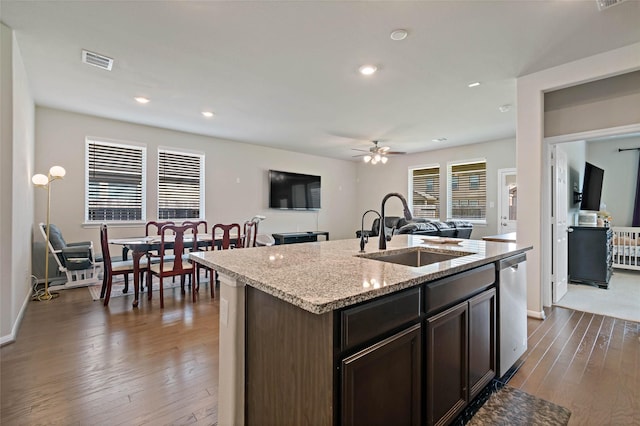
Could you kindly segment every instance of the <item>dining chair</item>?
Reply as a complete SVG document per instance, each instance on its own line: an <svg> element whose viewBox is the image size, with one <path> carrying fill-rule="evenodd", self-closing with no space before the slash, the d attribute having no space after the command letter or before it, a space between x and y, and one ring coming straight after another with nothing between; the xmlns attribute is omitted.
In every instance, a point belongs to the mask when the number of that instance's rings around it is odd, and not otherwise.
<svg viewBox="0 0 640 426"><path fill-rule="evenodd" d="M103 305L108 307L112 286L112 280L114 275L124 275L125 281L129 274L133 274L134 269L133 264L133 260L117 261L112 261L109 250L108 235L107 224L102 224L100 228L100 238L103 262L103 280L100 297L104 299ZM140 259L140 279L141 283L145 271L148 271L148 263L146 259Z"/></svg>
<svg viewBox="0 0 640 426"><path fill-rule="evenodd" d="M242 239L241 228L238 223L234 223L230 224L215 224L212 228L212 250L224 250L238 248L242 248ZM211 279L210 278L211 297L215 299L215 288L217 280L217 273L211 268L207 268L209 271ZM235 238L231 235L235 230Z"/></svg>
<svg viewBox="0 0 640 426"><path fill-rule="evenodd" d="M252 221L245 221L243 229L243 242L242 246L245 248L252 247L256 247L256 238L258 230L258 222Z"/></svg>
<svg viewBox="0 0 640 426"><path fill-rule="evenodd" d="M198 221L184 221L182 225L188 224L194 224L196 228L199 234L200 233L208 234L208 224L206 220L202 220ZM208 251L211 247L214 241L198 241L198 246L197 251ZM200 264L196 264L196 274L195 272L198 287L199 289L200 281L200 269L204 268L205 272L205 277L208 277L209 273L209 269L204 267Z"/></svg>
<svg viewBox="0 0 640 426"><path fill-rule="evenodd" d="M158 236L161 235L161 230L164 225L175 225L175 222L171 221L148 221L145 226L145 236L156 235Z"/></svg>
<svg viewBox="0 0 640 426"><path fill-rule="evenodd" d="M192 300L196 302L196 292L197 290L195 277L196 265L187 258L188 252L193 247L197 247L197 227L193 224L171 225L163 225L160 231L160 247L157 255L151 255L152 260L155 258L160 259L158 263L151 262L149 268L150 276L158 276L159 280L160 300L160 307L164 309L163 280L166 277L170 277L181 276L181 290L183 295L185 292L185 276L189 275L191 284ZM193 238L191 248L185 245L185 233L193 233ZM147 281L148 289L148 299L151 300L152 296L152 281L149 276ZM172 260L166 257L168 250L172 250L174 257Z"/></svg>

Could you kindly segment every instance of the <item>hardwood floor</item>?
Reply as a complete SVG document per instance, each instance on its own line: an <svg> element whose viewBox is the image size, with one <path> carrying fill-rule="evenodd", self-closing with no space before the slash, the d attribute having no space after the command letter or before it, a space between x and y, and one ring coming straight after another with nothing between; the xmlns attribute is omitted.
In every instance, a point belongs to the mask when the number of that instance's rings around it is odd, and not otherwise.
<svg viewBox="0 0 640 426"><path fill-rule="evenodd" d="M150 302L141 297L140 308L132 310L130 297L112 298L107 309L98 301L93 302L87 288L62 291L59 298L49 302L30 302L19 331L17 341L0 349L1 425L33 425L38 424L91 425L184 424L212 425L217 423L218 351L218 332L219 304L217 299L211 301L207 286L202 287L196 304L191 303L189 289L184 298L178 289L165 291L165 310L160 310L157 296Z"/></svg>
<svg viewBox="0 0 640 426"><path fill-rule="evenodd" d="M30 302L16 342L0 348L0 424L6 425L61 424L68 425L215 424L217 420L218 337L219 299L209 299L208 288L203 287L197 304L190 303L188 291L185 300L178 289L165 293L165 309L160 311L157 297L149 303L142 297L139 310L132 310L130 297L113 298L106 309L97 301L93 303L87 289L66 290L52 302ZM570 425L640 425L640 324L556 307L550 310L545 321L529 320L529 349L521 360L522 365L508 384L572 410Z"/></svg>
<svg viewBox="0 0 640 426"><path fill-rule="evenodd" d="M521 359L522 365L510 381L509 385L565 407L572 411L569 425L640 425L640 323L622 320L600 315L581 312L559 307L549 309L546 321L529 319L529 332L528 349Z"/></svg>

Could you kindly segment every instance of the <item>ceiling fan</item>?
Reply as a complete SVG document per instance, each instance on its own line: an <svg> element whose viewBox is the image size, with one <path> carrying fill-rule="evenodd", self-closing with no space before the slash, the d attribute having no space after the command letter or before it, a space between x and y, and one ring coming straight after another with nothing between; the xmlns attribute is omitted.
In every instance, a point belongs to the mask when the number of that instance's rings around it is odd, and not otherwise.
<svg viewBox="0 0 640 426"><path fill-rule="evenodd" d="M388 160L387 155L399 155L406 154L406 152L395 151L391 151L389 146L378 146L379 141L376 140L372 141L373 146L366 150L354 148L351 149L358 151L364 152L367 154L359 154L352 157L358 157L362 156L365 163L378 164L376 163L380 162L384 165Z"/></svg>

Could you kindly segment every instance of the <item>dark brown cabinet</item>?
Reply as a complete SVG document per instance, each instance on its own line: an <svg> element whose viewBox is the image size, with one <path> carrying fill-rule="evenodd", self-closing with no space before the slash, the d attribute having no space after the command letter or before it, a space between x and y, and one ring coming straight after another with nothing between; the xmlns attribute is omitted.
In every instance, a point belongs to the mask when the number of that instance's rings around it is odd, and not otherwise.
<svg viewBox="0 0 640 426"><path fill-rule="evenodd" d="M421 352L421 325L417 324L406 330L396 334L343 360L341 366L342 378L341 401L342 408L341 425L419 425L421 409Z"/></svg>
<svg viewBox="0 0 640 426"><path fill-rule="evenodd" d="M468 354L468 304L464 302L428 319L426 323L426 384L426 424L431 425L448 424L465 407L467 400L468 366L467 358Z"/></svg>
<svg viewBox="0 0 640 426"><path fill-rule="evenodd" d="M568 257L569 255L568 270L570 281L594 284L607 289L612 271L612 229L603 227L573 226L569 228L568 245Z"/></svg>
<svg viewBox="0 0 640 426"><path fill-rule="evenodd" d="M490 289L476 296L426 320L426 405L426 424L431 425L444 425L450 423L466 406L496 375L496 289Z"/></svg>
<svg viewBox="0 0 640 426"><path fill-rule="evenodd" d="M267 424L290 425L308 424L339 425L438 425L450 423L495 375L496 317L495 264L488 264L464 272L421 284L352 306L318 315L303 310L282 300L251 287L246 289L246 349L245 373L246 425Z"/></svg>
<svg viewBox="0 0 640 426"><path fill-rule="evenodd" d="M491 289L469 300L469 401L473 400L478 394L496 375L497 370L496 355L496 289Z"/></svg>

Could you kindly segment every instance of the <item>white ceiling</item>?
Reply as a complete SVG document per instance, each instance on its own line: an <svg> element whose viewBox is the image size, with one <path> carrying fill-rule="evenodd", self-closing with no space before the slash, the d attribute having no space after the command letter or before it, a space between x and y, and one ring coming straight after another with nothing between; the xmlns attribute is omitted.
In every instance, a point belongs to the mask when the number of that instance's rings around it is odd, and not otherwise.
<svg viewBox="0 0 640 426"><path fill-rule="evenodd" d="M630 0L599 12L595 0L511 1L188 1L23 1L1 0L0 19L15 31L36 103L43 106L335 158L350 159L356 153L352 148L369 148L368 140L379 139L396 151L416 152L515 136L515 78L527 74L640 41L640 0ZM111 73L80 62L82 48L116 59ZM362 77L357 70L364 63L376 64L380 70L371 77ZM398 27L409 31L405 41L392 41L388 34ZM135 103L133 96L146 96L152 100L147 106ZM209 120L200 115L202 110L211 110L217 115ZM514 104L510 112L500 113L499 105ZM470 89L466 84L479 80L483 85ZM432 138L448 138L446 143L433 143Z"/></svg>

